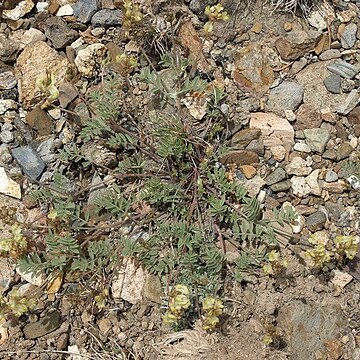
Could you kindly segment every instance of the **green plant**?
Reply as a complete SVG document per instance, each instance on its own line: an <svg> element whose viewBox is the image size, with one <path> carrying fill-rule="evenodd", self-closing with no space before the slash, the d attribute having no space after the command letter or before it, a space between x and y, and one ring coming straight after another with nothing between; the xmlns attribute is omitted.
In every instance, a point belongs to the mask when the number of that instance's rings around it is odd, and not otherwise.
<svg viewBox="0 0 360 360"><path fill-rule="evenodd" d="M209 21L205 23L204 28L205 34L209 34L213 32L213 26L214 22L223 21L227 21L229 18L229 16L222 5L218 3L217 5L211 6L207 5L205 9L205 15L208 17Z"/></svg>
<svg viewBox="0 0 360 360"><path fill-rule="evenodd" d="M54 74L48 71L46 71L46 73L36 79L36 85L42 93L46 96L45 100L41 106L42 110L50 106L52 102L54 102L59 96L59 92L55 85L55 78Z"/></svg>
<svg viewBox="0 0 360 360"><path fill-rule="evenodd" d="M202 302L203 325L203 329L206 330L214 330L218 325L220 321L219 316L223 314L223 310L224 306L222 301L213 297L206 297Z"/></svg>
<svg viewBox="0 0 360 360"><path fill-rule="evenodd" d="M9 257L13 259L17 259L21 257L26 251L28 247L28 242L24 235L21 226L16 223L11 226L11 236L8 238L0 240L0 256L5 257Z"/></svg>
<svg viewBox="0 0 360 360"><path fill-rule="evenodd" d="M0 296L0 320L6 319L12 316L19 317L24 314L32 310L36 307L37 301L33 298L29 298L20 294L18 289L14 289L9 292L7 296Z"/></svg>

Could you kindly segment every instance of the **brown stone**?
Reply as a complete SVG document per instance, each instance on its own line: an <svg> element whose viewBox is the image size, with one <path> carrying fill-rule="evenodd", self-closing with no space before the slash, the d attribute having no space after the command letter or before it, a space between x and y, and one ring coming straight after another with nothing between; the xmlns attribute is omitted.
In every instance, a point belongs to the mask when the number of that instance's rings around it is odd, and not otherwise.
<svg viewBox="0 0 360 360"><path fill-rule="evenodd" d="M259 138L261 134L261 130L259 129L244 129L239 131L232 136L231 142L231 146L234 148L243 149L248 145L249 145L251 141L259 139Z"/></svg>
<svg viewBox="0 0 360 360"><path fill-rule="evenodd" d="M355 124L354 127L354 132L355 136L360 137L360 124Z"/></svg>
<svg viewBox="0 0 360 360"><path fill-rule="evenodd" d="M48 12L52 15L55 15L58 10L59 10L60 6L57 1L51 1L48 8Z"/></svg>
<svg viewBox="0 0 360 360"><path fill-rule="evenodd" d="M347 117L349 122L351 125L360 124L360 106L357 106L349 113Z"/></svg>
<svg viewBox="0 0 360 360"><path fill-rule="evenodd" d="M240 167L240 166L245 165L255 164L259 163L259 158L257 154L253 152L246 150L234 150L236 151L232 151L228 152L222 156L220 160L224 164L234 164Z"/></svg>
<svg viewBox="0 0 360 360"><path fill-rule="evenodd" d="M67 82L62 82L59 87L59 100L61 107L65 108L78 96L78 92L76 88L71 83Z"/></svg>
<svg viewBox="0 0 360 360"><path fill-rule="evenodd" d="M53 122L50 116L43 110L38 106L36 106L32 111L28 112L25 119L26 119L26 123L30 125L32 129L36 130L38 134L38 135L42 136L51 134L53 127Z"/></svg>
<svg viewBox="0 0 360 360"><path fill-rule="evenodd" d="M296 121L294 125L295 129L297 130L301 130L313 128L319 128L322 122L321 115L315 108L313 105L309 104L302 104L299 108L296 114Z"/></svg>
<svg viewBox="0 0 360 360"><path fill-rule="evenodd" d="M252 178L257 174L257 172L256 168L250 165L243 165L239 167L241 171L247 179L251 179Z"/></svg>

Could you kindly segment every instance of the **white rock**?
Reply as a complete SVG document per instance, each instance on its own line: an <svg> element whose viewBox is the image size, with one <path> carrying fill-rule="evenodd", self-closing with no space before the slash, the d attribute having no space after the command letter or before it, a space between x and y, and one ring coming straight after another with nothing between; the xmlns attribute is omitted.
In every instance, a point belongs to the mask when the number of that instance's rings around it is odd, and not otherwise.
<svg viewBox="0 0 360 360"><path fill-rule="evenodd" d="M250 122L250 128L254 128L261 129L263 141L265 146L269 147L281 145L287 148L293 145L294 141L294 130L290 123L284 118L282 118L277 115L273 113L263 113L260 112L256 113L251 113Z"/></svg>
<svg viewBox="0 0 360 360"><path fill-rule="evenodd" d="M349 274L345 272L343 272L339 270L333 270L334 276L331 281L335 286L336 287L340 290L344 289L346 285L348 285L353 279L353 277Z"/></svg>
<svg viewBox="0 0 360 360"><path fill-rule="evenodd" d="M301 198L306 196L310 194L311 189L309 185L305 182L305 178L303 177L293 176L290 180L294 195Z"/></svg>
<svg viewBox="0 0 360 360"><path fill-rule="evenodd" d="M21 199L21 188L19 184L7 176L7 175L4 168L0 166L0 193L19 199Z"/></svg>
<svg viewBox="0 0 360 360"><path fill-rule="evenodd" d="M32 0L24 0L19 3L14 9L8 10L3 10L3 11L2 15L4 19L14 20L14 21L18 20L31 11L34 6L34 4Z"/></svg>
<svg viewBox="0 0 360 360"><path fill-rule="evenodd" d="M294 112L292 110L286 109L288 110L284 110L285 115L286 119L290 122L292 122L296 120L296 116Z"/></svg>
<svg viewBox="0 0 360 360"><path fill-rule="evenodd" d="M301 152L310 153L311 151L310 147L305 143L297 143L295 144L293 149L296 151Z"/></svg>
<svg viewBox="0 0 360 360"><path fill-rule="evenodd" d="M70 46L75 49L79 48L80 46L84 44L84 42L83 38L80 37L72 43L71 44Z"/></svg>
<svg viewBox="0 0 360 360"><path fill-rule="evenodd" d="M286 172L290 175L305 176L310 174L312 169L308 167L307 166L306 162L303 158L299 157L294 157L291 162L285 168Z"/></svg>
<svg viewBox="0 0 360 360"><path fill-rule="evenodd" d="M17 109L17 104L14 100L8 99L3 99L5 100L0 99L0 115L5 113L5 112L9 110L13 110Z"/></svg>
<svg viewBox="0 0 360 360"><path fill-rule="evenodd" d="M356 149L358 145L358 139L356 137L352 137L354 138L351 138L350 142L349 142L353 149Z"/></svg>
<svg viewBox="0 0 360 360"><path fill-rule="evenodd" d="M317 196L320 196L322 190L318 181L319 173L320 173L320 169L315 169L317 170L312 171L312 173L305 178L305 182L309 185L310 189L310 193Z"/></svg>
<svg viewBox="0 0 360 360"><path fill-rule="evenodd" d="M244 186L248 192L251 197L256 197L259 193L262 187L266 184L264 180L258 175L255 176L255 177L249 180L244 183Z"/></svg>
<svg viewBox="0 0 360 360"><path fill-rule="evenodd" d="M144 269L140 265L136 264L134 258L128 257L124 257L123 263L113 281L111 286L112 294L115 299L122 299L132 304L136 304L142 300L142 293L146 278L146 273Z"/></svg>
<svg viewBox="0 0 360 360"><path fill-rule="evenodd" d="M61 6L55 15L60 17L63 16L72 16L74 13L73 8L70 4L66 4L68 5Z"/></svg>
<svg viewBox="0 0 360 360"><path fill-rule="evenodd" d="M75 63L79 71L83 76L88 77L92 77L96 68L97 64L101 63L101 61L105 59L107 49L106 49L105 45L98 43L90 45L84 49L80 50L79 51L75 59Z"/></svg>
<svg viewBox="0 0 360 360"><path fill-rule="evenodd" d="M79 349L77 345L70 345L72 346L68 346L68 351L71 355L70 354L69 360L83 360L84 358Z"/></svg>
<svg viewBox="0 0 360 360"><path fill-rule="evenodd" d="M353 189L357 190L360 189L360 180L357 176L353 175L349 176L346 180L349 182Z"/></svg>
<svg viewBox="0 0 360 360"><path fill-rule="evenodd" d="M49 5L49 4L50 3L46 2L41 1L43 2L39 2L36 4L36 8L37 12L42 12L47 10Z"/></svg>
<svg viewBox="0 0 360 360"><path fill-rule="evenodd" d="M23 49L28 45L34 42L39 41L46 41L46 37L40 30L33 28L31 28L23 32L22 34L16 32L12 38L12 40L18 41L20 45L20 49Z"/></svg>

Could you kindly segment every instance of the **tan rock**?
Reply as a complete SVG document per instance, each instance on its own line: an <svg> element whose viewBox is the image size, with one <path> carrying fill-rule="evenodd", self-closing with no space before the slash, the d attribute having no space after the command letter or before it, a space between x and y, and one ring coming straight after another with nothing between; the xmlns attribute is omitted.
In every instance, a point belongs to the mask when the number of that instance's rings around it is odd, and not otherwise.
<svg viewBox="0 0 360 360"><path fill-rule="evenodd" d="M96 43L90 45L84 49L80 50L79 51L75 59L75 63L80 73L85 77L91 77L93 76L97 66L101 63L101 61L105 59L106 54L107 50L104 44Z"/></svg>
<svg viewBox="0 0 360 360"><path fill-rule="evenodd" d="M270 150L272 154L273 159L279 162L283 161L285 159L287 152L285 148L281 145L276 145L278 146L274 146L270 147Z"/></svg>
<svg viewBox="0 0 360 360"><path fill-rule="evenodd" d="M53 122L50 116L43 110L38 106L35 106L33 110L32 110L28 113L27 114L25 118L26 119L26 123L30 125L33 129L37 131L38 135L42 136L51 134L53 127Z"/></svg>
<svg viewBox="0 0 360 360"><path fill-rule="evenodd" d="M252 178L257 174L257 172L256 168L250 165L243 165L239 167L241 171L247 179L251 179Z"/></svg>
<svg viewBox="0 0 360 360"><path fill-rule="evenodd" d="M61 81L63 81L70 65L67 59L59 55L56 50L53 49L43 41L40 41L29 44L18 57L15 69L16 70L15 74L19 82L19 93L20 101L25 109L31 108L42 100L44 96L37 87L36 82L37 78L44 76L48 72L54 75L55 79L55 86L58 86Z"/></svg>
<svg viewBox="0 0 360 360"><path fill-rule="evenodd" d="M288 149L293 145L294 141L294 130L291 124L285 119L280 117L275 114L271 113L259 113L252 113L250 119L250 128L256 128L261 130L263 142L266 147L281 146L285 147L289 151Z"/></svg>
<svg viewBox="0 0 360 360"><path fill-rule="evenodd" d="M259 163L259 159L258 155L254 152L246 150L233 150L235 151L230 151L224 154L220 159L223 164L234 164L238 166L254 164Z"/></svg>
<svg viewBox="0 0 360 360"><path fill-rule="evenodd" d="M4 168L0 166L0 193L19 199L21 199L21 189L19 184L7 176L7 175Z"/></svg>
<svg viewBox="0 0 360 360"><path fill-rule="evenodd" d="M31 0L25 0L20 2L19 2L15 8L7 10L3 10L2 15L3 18L15 21L18 20L31 11L34 6L34 2Z"/></svg>

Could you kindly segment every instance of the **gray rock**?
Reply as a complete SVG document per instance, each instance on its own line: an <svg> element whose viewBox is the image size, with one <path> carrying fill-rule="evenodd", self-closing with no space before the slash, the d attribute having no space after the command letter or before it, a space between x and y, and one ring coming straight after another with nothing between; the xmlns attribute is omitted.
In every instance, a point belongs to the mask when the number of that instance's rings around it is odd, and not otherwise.
<svg viewBox="0 0 360 360"><path fill-rule="evenodd" d="M348 49L352 48L355 44L357 39L356 36L357 30L357 26L356 24L351 22L350 24L346 25L345 29L344 30L340 35L341 44L344 49Z"/></svg>
<svg viewBox="0 0 360 360"><path fill-rule="evenodd" d="M344 159L350 156L350 155L354 149L352 147L349 143L346 142L341 144L340 145L337 150L337 161L343 160Z"/></svg>
<svg viewBox="0 0 360 360"><path fill-rule="evenodd" d="M279 167L277 168L265 178L265 181L267 185L272 185L286 179L287 178L287 174L285 170L283 168Z"/></svg>
<svg viewBox="0 0 360 360"><path fill-rule="evenodd" d="M14 135L11 131L7 130L2 130L0 133L0 142L6 144L10 143L14 141Z"/></svg>
<svg viewBox="0 0 360 360"><path fill-rule="evenodd" d="M260 156L263 156L265 152L265 148L264 143L262 139L257 139L259 140L254 140L250 142L250 143L246 148L246 150L254 152Z"/></svg>
<svg viewBox="0 0 360 360"><path fill-rule="evenodd" d="M12 71L8 70L3 70L5 71L0 70L0 90L7 90L11 89L15 87L17 83L17 81Z"/></svg>
<svg viewBox="0 0 360 360"><path fill-rule="evenodd" d="M60 327L61 323L60 316L60 311L55 311L45 316L36 322L27 324L24 328L23 331L26 339L35 339L43 336L55 330Z"/></svg>
<svg viewBox="0 0 360 360"><path fill-rule="evenodd" d="M52 136L47 139L38 145L37 151L39 155L45 163L48 163L53 161L56 159L56 155L54 151L55 147L55 140L53 136Z"/></svg>
<svg viewBox="0 0 360 360"><path fill-rule="evenodd" d="M326 149L322 155L323 158L326 159L335 160L337 155L336 156L336 152L332 149L328 149L327 151Z"/></svg>
<svg viewBox="0 0 360 360"><path fill-rule="evenodd" d="M281 192L289 190L291 187L291 182L290 180L286 180L275 184L271 185L271 190L275 192Z"/></svg>
<svg viewBox="0 0 360 360"><path fill-rule="evenodd" d="M91 19L98 9L98 1L96 0L78 0L74 6L73 8L74 12L74 14L77 18L78 21L82 23L88 23Z"/></svg>
<svg viewBox="0 0 360 360"><path fill-rule="evenodd" d="M44 161L41 158L36 151L29 146L23 146L14 149L10 152L23 171L30 179L36 180L40 178L45 169L46 165Z"/></svg>
<svg viewBox="0 0 360 360"><path fill-rule="evenodd" d="M328 182L334 182L338 180L338 177L337 173L331 170L330 170L326 172L325 181Z"/></svg>
<svg viewBox="0 0 360 360"><path fill-rule="evenodd" d="M331 74L324 80L324 84L327 90L332 93L336 94L340 94L341 92L341 78L339 75Z"/></svg>
<svg viewBox="0 0 360 360"><path fill-rule="evenodd" d="M341 52L337 49L328 49L319 55L319 59L323 61L329 60L342 57L341 56Z"/></svg>
<svg viewBox="0 0 360 360"><path fill-rule="evenodd" d="M305 143L296 143L294 146L294 151L309 153L311 152L311 150L309 146Z"/></svg>
<svg viewBox="0 0 360 360"><path fill-rule="evenodd" d="M267 111L271 111L282 114L284 113L284 110L296 110L300 105L303 99L304 91L301 85L295 82L289 81L284 81L278 86L270 90L268 101L266 107Z"/></svg>
<svg viewBox="0 0 360 360"><path fill-rule="evenodd" d="M355 81L350 79L342 79L341 84L341 88L342 92L347 93L348 93L355 89L356 85Z"/></svg>
<svg viewBox="0 0 360 360"><path fill-rule="evenodd" d="M346 115L350 113L359 103L360 101L360 97L358 91L355 89L351 91L347 97L344 103L342 103L338 106L337 111L340 115Z"/></svg>
<svg viewBox="0 0 360 360"><path fill-rule="evenodd" d="M325 203L325 208L331 221L337 221L345 211L345 207L344 206L340 204L327 201Z"/></svg>
<svg viewBox="0 0 360 360"><path fill-rule="evenodd" d="M349 331L346 317L343 313L339 304L334 302L334 304L310 303L305 303L299 301L293 301L279 309L278 323L285 333L290 350L292 360L305 360L314 359L314 355L318 352L323 353L327 353L328 343L340 338L344 334Z"/></svg>
<svg viewBox="0 0 360 360"><path fill-rule="evenodd" d="M314 232L319 231L323 229L327 219L326 214L322 211L318 211L314 213L307 217L306 221L306 225L309 231Z"/></svg>
<svg viewBox="0 0 360 360"><path fill-rule="evenodd" d="M65 47L75 41L79 36L78 32L74 30L67 26L66 22L59 17L51 17L46 20L45 35L50 41L55 49L60 49Z"/></svg>
<svg viewBox="0 0 360 360"><path fill-rule="evenodd" d="M104 9L99 11L94 14L91 20L91 23L93 27L104 27L117 26L122 25L123 15L122 11L118 9L112 10L108 9Z"/></svg>
<svg viewBox="0 0 360 360"><path fill-rule="evenodd" d="M330 63L327 67L328 70L334 74L335 74L347 79L351 79L357 75L359 73L360 69L358 66L355 66L346 62L347 61L335 61L337 62Z"/></svg>
<svg viewBox="0 0 360 360"><path fill-rule="evenodd" d="M78 92L75 86L68 82L62 82L59 87L59 100L61 107L65 108L78 96Z"/></svg>
<svg viewBox="0 0 360 360"><path fill-rule="evenodd" d="M330 138L330 134L328 130L320 128L317 129L306 129L304 130L305 140L307 144L313 152L316 152L321 154L325 151L325 147Z"/></svg>

